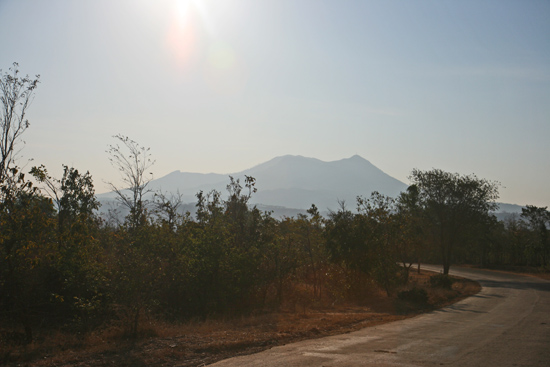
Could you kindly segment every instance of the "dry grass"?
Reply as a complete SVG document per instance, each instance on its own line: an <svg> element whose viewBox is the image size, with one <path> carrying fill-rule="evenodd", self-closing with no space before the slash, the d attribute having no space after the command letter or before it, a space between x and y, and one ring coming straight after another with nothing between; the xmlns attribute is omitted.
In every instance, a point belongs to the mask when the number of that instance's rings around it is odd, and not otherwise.
<svg viewBox="0 0 550 367"><path fill-rule="evenodd" d="M456 280L452 290L434 289L429 286L429 273L424 272L419 275L413 274L409 287L425 287L428 291L430 304L422 309L407 308L407 313L399 313L399 304L395 297L389 298L382 292L370 292L368 303L360 305L345 304L329 307L306 308L296 311L289 307L287 311L262 314L228 320L214 319L203 322L191 322L175 324L154 320L142 320L142 330L139 340L125 338L124 329L115 325L86 335L73 335L57 333L42 337L37 343L22 347L11 347L12 359L18 361L11 366L173 366L200 366L233 356L254 353L274 346L305 339L344 333L413 316L419 312L443 306L478 292L480 288L477 283L466 280Z"/></svg>

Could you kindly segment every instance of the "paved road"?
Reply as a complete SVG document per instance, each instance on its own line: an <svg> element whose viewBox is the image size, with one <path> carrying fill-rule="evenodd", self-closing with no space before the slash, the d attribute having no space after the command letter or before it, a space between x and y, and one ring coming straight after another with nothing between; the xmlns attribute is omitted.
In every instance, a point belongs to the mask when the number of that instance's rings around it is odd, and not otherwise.
<svg viewBox="0 0 550 367"><path fill-rule="evenodd" d="M550 282L531 277L520 276L503 273L454 267L451 273L479 281L482 286L481 293L448 307L409 319L361 330L356 332L280 346L254 355L233 358L215 363L216 367L281 366L437 366L443 365L458 366L550 366ZM440 270L433 267L428 270Z"/></svg>

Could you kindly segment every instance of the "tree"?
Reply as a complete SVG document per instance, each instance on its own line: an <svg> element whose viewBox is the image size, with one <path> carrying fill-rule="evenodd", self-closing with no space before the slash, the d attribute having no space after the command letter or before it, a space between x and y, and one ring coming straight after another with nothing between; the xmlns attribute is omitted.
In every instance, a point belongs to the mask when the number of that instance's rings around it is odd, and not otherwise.
<svg viewBox="0 0 550 367"><path fill-rule="evenodd" d="M306 267L313 277L313 297L321 298L321 274L320 268L326 256L323 238L323 227L324 221L317 208L313 203L312 206L307 211L309 217L303 214L298 214L298 218L296 220L298 237L307 257L306 261L307 265Z"/></svg>
<svg viewBox="0 0 550 367"><path fill-rule="evenodd" d="M369 273L379 285L383 287L389 297L397 282L397 275L401 269L397 264L398 259L397 255L399 239L398 240L399 228L396 219L395 200L375 191L371 193L371 197L367 199L360 197L357 198L358 214L357 216L361 219L366 247L371 263L371 268Z"/></svg>
<svg viewBox="0 0 550 367"><path fill-rule="evenodd" d="M61 179L52 178L48 173L46 167L42 166L32 168L30 172L39 182L45 185L44 189L54 202L58 211L58 232L63 233L66 227L70 227L73 222L78 218L92 219L94 211L98 209L100 204L95 197L95 191L90 173L80 174L77 169L63 165L64 171Z"/></svg>
<svg viewBox="0 0 550 367"><path fill-rule="evenodd" d="M331 261L338 264L343 264L352 269L368 273L370 269L370 259L365 248L365 237L361 230L358 219L360 219L345 207L345 202L340 201L340 208L335 212L330 210L325 226L326 245Z"/></svg>
<svg viewBox="0 0 550 367"><path fill-rule="evenodd" d="M0 118L0 186L4 184L10 173L9 169L13 167L18 152L17 145L21 140L21 136L29 126L29 122L26 118L26 112L32 101L35 90L39 82L39 75L34 79L29 78L29 76L21 77L19 74L18 64L13 62L13 67L9 68L9 72L4 73L0 69L0 101L1 105Z"/></svg>
<svg viewBox="0 0 550 367"><path fill-rule="evenodd" d="M550 256L550 245L548 229L547 225L550 223L550 211L547 210L547 207L539 207L528 205L522 209L521 217L527 221L530 228L533 233L533 242L532 246L538 258L542 267L547 267Z"/></svg>
<svg viewBox="0 0 550 367"><path fill-rule="evenodd" d="M81 174L77 169L63 165L64 171L61 179L52 178L48 173L44 165L31 168L31 173L43 186L42 190L53 200L54 207L57 211L57 240L55 269L57 273L59 288L55 293L59 301L57 309L67 315L72 315L81 322L84 327L88 326L90 318L103 304L101 291L105 283L105 272L101 260L102 252L98 239L99 221L94 211L98 209L99 204L95 197L95 191L90 173Z"/></svg>
<svg viewBox="0 0 550 367"><path fill-rule="evenodd" d="M439 249L444 270L444 274L448 274L453 257L453 252L457 246L467 239L469 232L476 227L475 223L485 216L489 216L490 212L497 208L495 201L498 197L498 183L478 178L474 175L460 175L456 173L450 173L437 169L429 171L422 171L414 169L409 180L418 187L420 204L430 227L433 241Z"/></svg>
<svg viewBox="0 0 550 367"><path fill-rule="evenodd" d="M130 211L125 220L126 228L121 228L117 234L115 254L112 270L114 299L121 306L125 314L128 330L133 337L137 335L140 317L155 300L155 296L158 290L158 280L164 275L160 257L156 250L156 246L152 233L147 210L148 201L145 196L152 191L147 187L152 179L152 174L148 171L154 162L151 158L150 149L143 147L136 142L125 136L119 134L113 137L118 140L118 144L110 145L107 151L111 163L120 173L123 184L122 188L111 182L108 183L117 196L119 203Z"/></svg>
<svg viewBox="0 0 550 367"><path fill-rule="evenodd" d="M404 281L408 282L409 271L413 261L416 261L418 274L420 271L420 264L425 241L423 239L422 213L419 200L419 191L417 185L412 185L407 188L406 192L402 192L397 199L396 203L397 215L397 220L400 224L400 234L397 247L401 263L405 270L404 277Z"/></svg>
<svg viewBox="0 0 550 367"><path fill-rule="evenodd" d="M107 151L111 163L120 173L122 177L123 187L118 186L109 181L108 184L117 196L117 200L130 211L127 218L131 229L136 229L145 219L147 202L144 196L152 191L148 189L148 185L152 179L152 173L147 172L155 162L151 160L150 149L141 146L136 142L121 134L114 136L121 144L110 145Z"/></svg>
<svg viewBox="0 0 550 367"><path fill-rule="evenodd" d="M171 230L175 230L177 228L179 220L183 219L183 215L178 212L183 203L183 195L178 192L176 194L172 193L169 195L165 193L161 192L155 193L154 198L154 211L160 223L167 225Z"/></svg>
<svg viewBox="0 0 550 367"><path fill-rule="evenodd" d="M33 329L40 321L41 315L48 314L48 305L56 287L52 285L52 278L56 278L53 264L55 260L55 241L53 241L54 211L51 200L40 195L38 190L15 168L11 168L8 174L15 180L9 185L2 186L3 200L0 201L0 311L21 323L25 330L26 342L31 342L33 338Z"/></svg>

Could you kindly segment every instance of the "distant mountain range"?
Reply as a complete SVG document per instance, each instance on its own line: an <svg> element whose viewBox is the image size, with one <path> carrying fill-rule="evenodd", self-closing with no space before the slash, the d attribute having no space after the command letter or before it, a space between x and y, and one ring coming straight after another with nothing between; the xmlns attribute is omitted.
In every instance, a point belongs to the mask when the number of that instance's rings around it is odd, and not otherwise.
<svg viewBox="0 0 550 367"><path fill-rule="evenodd" d="M340 202L344 201L349 209L354 210L357 196L369 197L374 190L388 196L396 197L407 188L406 184L388 175L365 159L357 155L344 159L328 162L301 156L284 155L273 159L243 171L225 175L212 173L206 174L176 171L150 182L149 187L152 191L167 193L180 193L185 204L184 209L192 212L198 191L208 192L216 189L225 197L229 176L239 179L244 186L245 175L255 177L258 191L252 196L251 203L257 205L260 210L272 210L275 216L293 216L304 212L314 204L323 212L337 209ZM114 192L96 195L102 204L102 212L111 207L115 196ZM517 208L507 203L506 212L518 212Z"/></svg>

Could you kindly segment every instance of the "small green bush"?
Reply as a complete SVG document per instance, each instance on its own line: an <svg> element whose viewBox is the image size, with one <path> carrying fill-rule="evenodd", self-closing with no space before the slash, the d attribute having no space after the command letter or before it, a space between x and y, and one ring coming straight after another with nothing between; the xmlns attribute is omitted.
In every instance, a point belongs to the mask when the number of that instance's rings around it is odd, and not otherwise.
<svg viewBox="0 0 550 367"><path fill-rule="evenodd" d="M428 300L428 295L426 290L422 288L418 288L416 287L409 290L402 291L398 293L398 299L404 301L412 302L419 305L423 305L427 304Z"/></svg>
<svg viewBox="0 0 550 367"><path fill-rule="evenodd" d="M451 289L454 281L453 278L448 275L442 274L438 274L430 277L430 285L434 288L438 288Z"/></svg>

